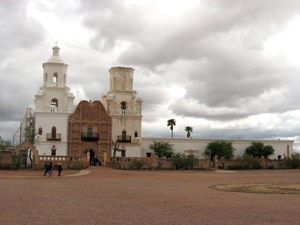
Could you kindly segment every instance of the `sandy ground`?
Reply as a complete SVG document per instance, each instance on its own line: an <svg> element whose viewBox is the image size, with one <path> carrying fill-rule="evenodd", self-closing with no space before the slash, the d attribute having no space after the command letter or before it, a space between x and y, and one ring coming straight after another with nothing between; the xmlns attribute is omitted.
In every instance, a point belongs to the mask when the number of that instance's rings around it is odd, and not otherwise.
<svg viewBox="0 0 300 225"><path fill-rule="evenodd" d="M41 225L52 225L120 224L124 225L143 224L181 224L236 225L259 224L263 225L274 224L300 224L300 195L294 194L263 194L232 192L227 192L213 189L209 187L218 184L251 183L278 183L283 182L300 183L300 170L238 171L157 171L122 171L109 169L101 167L95 167L84 171L63 171L63 176L43 177L42 171L0 171L0 225L20 224Z"/></svg>

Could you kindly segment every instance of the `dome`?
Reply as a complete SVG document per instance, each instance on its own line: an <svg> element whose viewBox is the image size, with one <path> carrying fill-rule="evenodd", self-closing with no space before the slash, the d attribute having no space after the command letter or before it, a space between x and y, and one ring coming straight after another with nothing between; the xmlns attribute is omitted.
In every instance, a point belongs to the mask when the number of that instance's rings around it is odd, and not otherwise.
<svg viewBox="0 0 300 225"><path fill-rule="evenodd" d="M64 63L64 61L58 56L53 56L49 58L47 62L50 63Z"/></svg>

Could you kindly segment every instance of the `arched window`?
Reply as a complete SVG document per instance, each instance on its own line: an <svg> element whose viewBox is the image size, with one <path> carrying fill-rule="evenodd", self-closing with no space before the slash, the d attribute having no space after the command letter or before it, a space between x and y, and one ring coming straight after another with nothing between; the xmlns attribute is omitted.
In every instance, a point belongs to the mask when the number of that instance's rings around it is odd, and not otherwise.
<svg viewBox="0 0 300 225"><path fill-rule="evenodd" d="M122 133L122 140L126 140L126 130L123 130Z"/></svg>
<svg viewBox="0 0 300 225"><path fill-rule="evenodd" d="M122 110L126 110L126 103L127 102L123 101L119 104L121 104L121 108Z"/></svg>
<svg viewBox="0 0 300 225"><path fill-rule="evenodd" d="M134 136L137 137L138 137L138 133L139 132L135 131Z"/></svg>
<svg viewBox="0 0 300 225"><path fill-rule="evenodd" d="M42 135L42 127L39 127L38 130L38 134L41 135Z"/></svg>
<svg viewBox="0 0 300 225"><path fill-rule="evenodd" d="M57 149L55 145L54 144L51 148L51 156L56 156L56 151Z"/></svg>
<svg viewBox="0 0 300 225"><path fill-rule="evenodd" d="M50 105L51 107L51 112L57 112L58 104L58 100L55 98L54 97L51 101Z"/></svg>
<svg viewBox="0 0 300 225"><path fill-rule="evenodd" d="M56 73L54 73L53 78L53 82L54 86L57 86L58 84L58 74Z"/></svg>
<svg viewBox="0 0 300 225"><path fill-rule="evenodd" d="M56 128L57 127L53 126L51 131L51 135L52 139L56 139Z"/></svg>

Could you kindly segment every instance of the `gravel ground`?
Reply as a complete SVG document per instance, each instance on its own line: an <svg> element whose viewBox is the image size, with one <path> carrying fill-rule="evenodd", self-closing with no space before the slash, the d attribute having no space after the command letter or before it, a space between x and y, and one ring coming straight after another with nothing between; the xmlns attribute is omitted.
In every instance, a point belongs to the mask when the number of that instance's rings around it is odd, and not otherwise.
<svg viewBox="0 0 300 225"><path fill-rule="evenodd" d="M300 183L300 170L244 171L144 171L122 171L109 169L101 167L93 167L78 174L78 171L63 171L63 176L43 177L43 171L0 171L0 225L8 225L12 224L21 225L53 225L120 224L124 225L145 224L200 224L215 225L280 224L284 225L293 224L300 224L300 195L294 194L262 194L234 192L227 192L213 189L209 186L220 184L251 183Z"/></svg>

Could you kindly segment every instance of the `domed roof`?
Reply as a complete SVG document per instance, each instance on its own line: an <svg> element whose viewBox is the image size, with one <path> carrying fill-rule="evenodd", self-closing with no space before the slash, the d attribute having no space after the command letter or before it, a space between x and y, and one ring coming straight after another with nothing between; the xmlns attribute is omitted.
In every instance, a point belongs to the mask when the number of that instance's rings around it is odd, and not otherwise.
<svg viewBox="0 0 300 225"><path fill-rule="evenodd" d="M60 58L59 53L60 48L57 46L55 46L51 49L53 49L53 55L49 58L47 62L50 63L64 63L64 61Z"/></svg>
<svg viewBox="0 0 300 225"><path fill-rule="evenodd" d="M53 56L49 58L47 62L50 63L64 63L64 61L58 56Z"/></svg>

